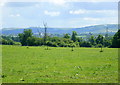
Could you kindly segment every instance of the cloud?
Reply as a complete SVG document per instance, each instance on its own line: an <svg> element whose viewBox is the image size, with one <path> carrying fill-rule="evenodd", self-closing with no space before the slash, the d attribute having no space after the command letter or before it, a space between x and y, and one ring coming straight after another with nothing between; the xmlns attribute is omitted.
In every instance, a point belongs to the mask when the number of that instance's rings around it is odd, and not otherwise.
<svg viewBox="0 0 120 85"><path fill-rule="evenodd" d="M64 5L66 2L66 0L48 0L48 2L58 5Z"/></svg>
<svg viewBox="0 0 120 85"><path fill-rule="evenodd" d="M0 7L6 6L5 5L5 3L0 2Z"/></svg>
<svg viewBox="0 0 120 85"><path fill-rule="evenodd" d="M83 18L83 20L92 21L100 21L101 19L100 18L96 18L86 17L87 18Z"/></svg>
<svg viewBox="0 0 120 85"><path fill-rule="evenodd" d="M74 10L69 11L70 14L82 14L86 13L86 10L85 10L79 9L81 10L77 10L73 11Z"/></svg>
<svg viewBox="0 0 120 85"><path fill-rule="evenodd" d="M113 15L118 14L118 10L87 10L83 9L79 9L77 10L73 10L75 11L71 10L70 9L69 14L77 14L75 15L80 14L96 14L97 13L106 15L110 14L108 15Z"/></svg>
<svg viewBox="0 0 120 85"><path fill-rule="evenodd" d="M67 2L119 2L119 0L6 0L9 2L50 2L48 1L53 2L55 1L57 3L62 2L60 3ZM3 1L5 0L1 0Z"/></svg>
<svg viewBox="0 0 120 85"><path fill-rule="evenodd" d="M41 7L40 4L35 4L35 7Z"/></svg>
<svg viewBox="0 0 120 85"><path fill-rule="evenodd" d="M1 0L0 3L0 7L2 7L6 5L7 1L8 0Z"/></svg>
<svg viewBox="0 0 120 85"><path fill-rule="evenodd" d="M22 15L18 14L12 14L9 16L14 17L18 17Z"/></svg>
<svg viewBox="0 0 120 85"><path fill-rule="evenodd" d="M110 17L98 18L89 17L85 17L83 18L84 22L86 22L94 24L109 24L107 23L112 24L113 24L118 22L116 17Z"/></svg>
<svg viewBox="0 0 120 85"><path fill-rule="evenodd" d="M86 21L101 22L107 22L112 23L117 22L117 17L105 17L99 18L87 17L83 17L85 18L81 18Z"/></svg>
<svg viewBox="0 0 120 85"><path fill-rule="evenodd" d="M60 12L58 12L52 11L52 12L45 10L44 13L45 15L54 16L59 16L60 14Z"/></svg>

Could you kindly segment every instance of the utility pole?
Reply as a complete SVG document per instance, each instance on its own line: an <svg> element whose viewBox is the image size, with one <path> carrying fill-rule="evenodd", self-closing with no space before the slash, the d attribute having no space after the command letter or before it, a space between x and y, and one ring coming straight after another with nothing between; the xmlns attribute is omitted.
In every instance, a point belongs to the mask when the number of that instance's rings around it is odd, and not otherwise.
<svg viewBox="0 0 120 85"><path fill-rule="evenodd" d="M106 27L106 33L105 38L108 38L108 27Z"/></svg>
<svg viewBox="0 0 120 85"><path fill-rule="evenodd" d="M40 33L39 29L37 29L39 36L40 39L41 37L41 31Z"/></svg>
<svg viewBox="0 0 120 85"><path fill-rule="evenodd" d="M44 36L44 45L46 45L47 37L47 23L44 23L43 21L44 29L45 29Z"/></svg>

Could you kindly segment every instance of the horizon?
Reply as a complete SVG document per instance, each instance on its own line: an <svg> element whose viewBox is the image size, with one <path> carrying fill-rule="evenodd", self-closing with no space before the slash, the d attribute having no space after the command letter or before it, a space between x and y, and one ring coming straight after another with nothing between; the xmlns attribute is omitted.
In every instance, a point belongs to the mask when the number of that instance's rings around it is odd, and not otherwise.
<svg viewBox="0 0 120 85"><path fill-rule="evenodd" d="M14 29L21 29L34 28L43 28L45 27L32 26L30 27L13 27L4 28L0 29L1 30L6 29L10 29L11 31L11 28ZM94 26L98 26L102 25L106 27L108 25L119 25L117 24L100 24L96 25L91 25L79 27L76 28L82 28ZM46 27L49 29L50 28L63 29L75 29L75 27L71 28L72 27L67 28L57 27Z"/></svg>
<svg viewBox="0 0 120 85"><path fill-rule="evenodd" d="M5 28L19 28L38 27L43 27L43 22L47 23L47 26L51 28L79 28L89 26L105 24L117 24L118 20L118 12L117 7L118 9L118 3L116 2L66 2L65 0L61 0L61 2L59 3L54 1L54 2L16 2L7 2L3 4L5 5L0 6L1 8L2 6L2 19L1 24L2 22L2 26L0 29Z"/></svg>

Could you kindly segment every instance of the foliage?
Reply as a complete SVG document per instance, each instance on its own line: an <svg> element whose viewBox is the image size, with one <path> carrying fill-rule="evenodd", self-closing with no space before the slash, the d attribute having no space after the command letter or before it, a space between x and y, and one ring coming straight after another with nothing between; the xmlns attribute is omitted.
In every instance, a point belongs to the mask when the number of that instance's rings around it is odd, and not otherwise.
<svg viewBox="0 0 120 85"><path fill-rule="evenodd" d="M72 47L72 44L75 44L75 47L99 47L100 43L103 47L119 47L120 37L120 33L119 31L115 34L113 38L109 36L107 36L107 38L102 35L95 36L91 35L88 37L86 38L88 39L84 39L81 37L76 35L78 34L74 31L72 32L72 36L69 36L71 35L66 33L66 35L65 33L63 37L56 37L52 36L54 37L46 36L47 41L46 42L45 44L44 41L44 37L40 38L34 36L32 32L33 31L29 29L25 29L23 33L18 34L18 36L15 36L14 38L11 36L2 36L2 41L0 41L2 45L3 44L12 45L15 43L13 42L18 40L21 42L22 46L40 46L45 45L53 47ZM19 39L18 38L19 35Z"/></svg>
<svg viewBox="0 0 120 85"><path fill-rule="evenodd" d="M0 38L0 44L5 45L21 45L21 43L20 42L16 42L12 40L8 39L8 40L2 38L1 40Z"/></svg>
<svg viewBox="0 0 120 85"><path fill-rule="evenodd" d="M95 39L93 35L89 38L89 43L90 41L91 45L95 45Z"/></svg>
<svg viewBox="0 0 120 85"><path fill-rule="evenodd" d="M80 47L92 47L90 43L91 42L84 41L80 43Z"/></svg>
<svg viewBox="0 0 120 85"><path fill-rule="evenodd" d="M69 39L70 37L70 35L68 34L64 34L64 38L65 38Z"/></svg>
<svg viewBox="0 0 120 85"><path fill-rule="evenodd" d="M74 31L73 30L71 40L75 41L73 42L77 41L77 36L76 38L77 33L78 32Z"/></svg>
<svg viewBox="0 0 120 85"><path fill-rule="evenodd" d="M27 42L28 38L31 38L33 33L32 34L32 30L30 29L24 29L24 32L19 34L18 36L19 36L20 41L22 45L23 46L27 46L28 44L28 40Z"/></svg>
<svg viewBox="0 0 120 85"><path fill-rule="evenodd" d="M112 42L112 47L119 48L120 48L120 28L118 31L114 36Z"/></svg>
<svg viewBox="0 0 120 85"><path fill-rule="evenodd" d="M104 39L102 35L98 35L98 37L96 39L96 43L99 44L103 44L103 39Z"/></svg>

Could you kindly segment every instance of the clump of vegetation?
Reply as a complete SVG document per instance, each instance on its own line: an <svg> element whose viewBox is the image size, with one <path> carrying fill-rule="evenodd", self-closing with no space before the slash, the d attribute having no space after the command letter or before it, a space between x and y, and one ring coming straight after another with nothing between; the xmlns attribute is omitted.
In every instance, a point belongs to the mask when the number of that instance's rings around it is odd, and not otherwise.
<svg viewBox="0 0 120 85"><path fill-rule="evenodd" d="M25 81L24 78L21 78L20 81Z"/></svg>
<svg viewBox="0 0 120 85"><path fill-rule="evenodd" d="M72 47L72 44L75 44L75 47L99 47L99 49L101 44L104 47L112 47L116 48L118 47L119 49L120 45L119 47L120 39L120 30L118 30L118 31L114 36L113 38L109 38L109 36L107 37L103 37L103 35L94 36L92 35L87 39L85 40L79 37L77 37L77 33L74 31L73 30L72 35L66 33L63 37L54 37L56 36L51 37L46 34L45 40L44 37L35 37L33 34L31 29L25 29L23 33L18 34L18 37L15 37L15 40L14 38L2 36L2 39L0 40L0 44L7 45L15 45L30 46L40 46L45 45L43 46L58 47Z"/></svg>
<svg viewBox="0 0 120 85"><path fill-rule="evenodd" d="M116 48L120 48L120 28L118 31L114 36L112 42L112 47Z"/></svg>

